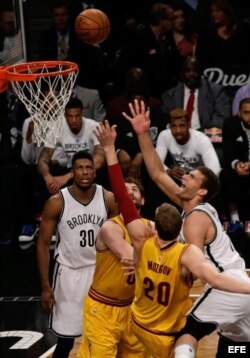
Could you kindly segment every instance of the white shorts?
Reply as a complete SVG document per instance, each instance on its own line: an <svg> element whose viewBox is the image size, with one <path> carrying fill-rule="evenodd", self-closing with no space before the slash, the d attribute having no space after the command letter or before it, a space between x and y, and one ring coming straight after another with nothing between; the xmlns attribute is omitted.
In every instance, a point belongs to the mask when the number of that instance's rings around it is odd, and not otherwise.
<svg viewBox="0 0 250 358"><path fill-rule="evenodd" d="M191 309L190 313L196 320L207 322L213 322L217 324L219 333L232 340L238 342L250 342L250 294L246 294L230 293L211 288L208 284L205 288L205 292L197 299ZM235 269L225 271L225 273L236 278L250 283L250 279L244 271Z"/></svg>
<svg viewBox="0 0 250 358"><path fill-rule="evenodd" d="M53 277L53 289L55 296L56 303L53 307L49 322L50 329L58 336L71 338L81 336L83 331L82 321L83 323L83 301L88 293L92 281L95 268L95 265L88 266L81 268L75 269L56 263L55 265Z"/></svg>

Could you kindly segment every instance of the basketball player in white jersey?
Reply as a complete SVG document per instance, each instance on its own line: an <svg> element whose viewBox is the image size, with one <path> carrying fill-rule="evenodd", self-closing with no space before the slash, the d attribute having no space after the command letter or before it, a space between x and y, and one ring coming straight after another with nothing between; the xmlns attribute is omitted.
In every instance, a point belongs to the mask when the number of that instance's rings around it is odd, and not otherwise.
<svg viewBox="0 0 250 358"><path fill-rule="evenodd" d="M205 167L200 167L183 176L182 185L177 185L168 175L165 171L162 163L152 143L148 130L150 123L149 111L145 107L144 102L135 101L134 106L130 104L131 117L124 113L124 117L129 120L138 136L140 146L148 172L159 187L170 199L183 209L184 220L181 237L188 243L193 243L203 250L208 260L216 266L219 271L224 272L232 276L246 281L250 280L245 271L245 263L222 228L216 211L208 202L219 192L219 181L216 175L209 169ZM191 311L184 330L184 335L178 339L175 357L194 357L197 341L217 328L220 334L220 346L225 339L237 342L250 342L250 295L220 292L210 287L205 287L205 292L197 301Z"/></svg>
<svg viewBox="0 0 250 358"><path fill-rule="evenodd" d="M107 191L101 186L94 183L95 173L93 157L86 151L79 151L73 156L72 165L73 185L63 189L48 199L45 205L39 233L37 252L42 291L41 295L43 308L50 313L50 328L59 337L57 346L52 358L63 358L68 356L74 342L74 338L82 335L82 303L90 287L95 267L96 253L95 243L97 234L104 221L109 217L117 215L117 207L112 193ZM50 253L50 243L55 227L57 231L57 239L54 257L55 262L52 287L49 279Z"/></svg>
<svg viewBox="0 0 250 358"><path fill-rule="evenodd" d="M102 148L92 131L97 127L98 123L92 119L83 117L83 103L77 98L71 98L65 107L65 117L62 121L62 129L60 134L57 139L56 143L48 140L45 144L38 159L38 170L44 180L48 190L52 194L57 193L59 189L66 185L72 177L71 169L72 159L73 155L80 150L87 150L92 154L94 162L95 169L98 170L102 168L105 162L104 154ZM50 166L50 162L55 149L58 151L62 151L67 158L67 162L64 169L65 174L61 175L53 175Z"/></svg>

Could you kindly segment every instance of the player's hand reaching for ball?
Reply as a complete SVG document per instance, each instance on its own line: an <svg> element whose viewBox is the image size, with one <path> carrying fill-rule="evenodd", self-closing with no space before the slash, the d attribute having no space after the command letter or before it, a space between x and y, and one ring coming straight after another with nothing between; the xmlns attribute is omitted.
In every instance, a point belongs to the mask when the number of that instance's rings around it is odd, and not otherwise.
<svg viewBox="0 0 250 358"><path fill-rule="evenodd" d="M108 120L106 120L102 123L98 123L100 124L95 128L94 133L97 138L102 146L104 150L114 146L115 140L117 135L116 130L116 125L114 125L110 127Z"/></svg>
<svg viewBox="0 0 250 358"><path fill-rule="evenodd" d="M142 134L149 131L150 125L150 113L148 108L146 108L145 103L142 101L139 102L136 98L133 104L129 102L129 106L132 117L129 116L129 115L124 112L122 112L122 114L131 124L134 130L137 134L138 135Z"/></svg>

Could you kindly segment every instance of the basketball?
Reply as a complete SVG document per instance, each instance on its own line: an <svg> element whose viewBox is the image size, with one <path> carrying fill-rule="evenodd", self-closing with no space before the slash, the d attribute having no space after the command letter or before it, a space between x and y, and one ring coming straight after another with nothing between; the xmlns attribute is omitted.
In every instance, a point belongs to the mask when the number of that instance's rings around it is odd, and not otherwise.
<svg viewBox="0 0 250 358"><path fill-rule="evenodd" d="M81 12L77 17L75 23L75 31L80 40L88 44L98 44L104 41L108 36L110 32L110 23L109 19L105 13L100 10L90 8L92 9L87 9Z"/></svg>

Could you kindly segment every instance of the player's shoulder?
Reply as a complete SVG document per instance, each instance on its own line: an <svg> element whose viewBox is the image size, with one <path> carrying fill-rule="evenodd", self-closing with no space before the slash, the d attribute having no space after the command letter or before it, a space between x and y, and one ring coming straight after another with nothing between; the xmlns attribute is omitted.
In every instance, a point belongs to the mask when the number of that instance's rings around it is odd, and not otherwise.
<svg viewBox="0 0 250 358"><path fill-rule="evenodd" d="M122 220L119 220L119 215L118 215L111 218L110 218L103 223L102 228L103 231L116 230L123 231L122 228Z"/></svg>
<svg viewBox="0 0 250 358"><path fill-rule="evenodd" d="M201 226L205 227L206 222L208 225L211 221L210 213L208 209L204 206L201 205L196 207L192 210L186 215L184 223L184 227L190 226L191 227L195 225L197 228L197 226L201 227Z"/></svg>
<svg viewBox="0 0 250 358"><path fill-rule="evenodd" d="M88 134L90 137L93 136L95 137L94 132L93 132L99 124L97 121L91 118L83 117L84 125L84 133L88 133Z"/></svg>
<svg viewBox="0 0 250 358"><path fill-rule="evenodd" d="M61 212L63 208L64 204L62 196L60 193L56 193L48 198L45 204L44 211L46 213L50 213L58 216Z"/></svg>
<svg viewBox="0 0 250 358"><path fill-rule="evenodd" d="M48 198L47 202L51 204L49 205L62 205L63 203L63 198L60 190L58 193L52 195Z"/></svg>
<svg viewBox="0 0 250 358"><path fill-rule="evenodd" d="M114 195L111 191L109 191L104 188L103 189L104 195L104 199L109 212L109 217L113 217L117 215L118 215L119 212L118 209Z"/></svg>
<svg viewBox="0 0 250 358"><path fill-rule="evenodd" d="M100 186L102 189L104 194L104 198L106 199L110 199L115 200L115 198L113 192L110 191L106 189L102 186Z"/></svg>

